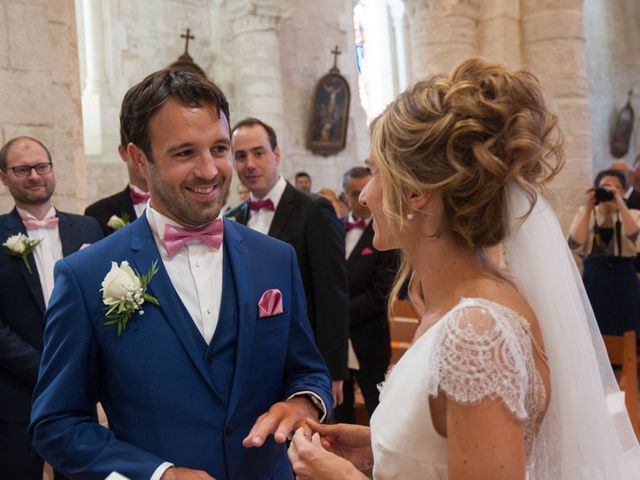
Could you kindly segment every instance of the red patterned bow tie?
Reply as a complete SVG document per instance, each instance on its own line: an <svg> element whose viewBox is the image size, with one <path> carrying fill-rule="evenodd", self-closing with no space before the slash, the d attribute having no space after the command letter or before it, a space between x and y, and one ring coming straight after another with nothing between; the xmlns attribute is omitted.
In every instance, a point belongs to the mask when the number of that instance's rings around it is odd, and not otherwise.
<svg viewBox="0 0 640 480"><path fill-rule="evenodd" d="M184 245L191 242L197 242L202 243L216 250L220 249L223 239L223 232L224 228L222 219L217 219L204 226L196 229L186 229L166 224L164 230L163 241L166 249L170 257L172 257L181 250Z"/></svg>
<svg viewBox="0 0 640 480"><path fill-rule="evenodd" d="M22 221L27 231L28 230L33 230L43 228L49 229L53 229L57 227L59 221L58 217L51 217L40 220L31 217L21 216Z"/></svg>
<svg viewBox="0 0 640 480"><path fill-rule="evenodd" d="M263 209L271 211L274 211L275 209L274 205L271 199L267 199L265 200L248 200L248 203L250 210L258 210Z"/></svg>
<svg viewBox="0 0 640 480"><path fill-rule="evenodd" d="M365 221L362 219L360 219L356 221L348 221L346 225L346 231L349 231L355 228L356 228L364 230L367 226Z"/></svg>
<svg viewBox="0 0 640 480"><path fill-rule="evenodd" d="M133 205L135 205L146 202L149 200L149 194L145 193L142 193L132 189L130 189L130 194Z"/></svg>

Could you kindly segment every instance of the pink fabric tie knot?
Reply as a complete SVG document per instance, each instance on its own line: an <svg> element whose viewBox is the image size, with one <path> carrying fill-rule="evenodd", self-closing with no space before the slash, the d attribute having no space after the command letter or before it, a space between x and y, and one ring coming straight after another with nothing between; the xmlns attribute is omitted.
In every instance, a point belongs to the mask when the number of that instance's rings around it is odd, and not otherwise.
<svg viewBox="0 0 640 480"><path fill-rule="evenodd" d="M248 200L248 203L250 210L258 210L263 209L271 211L274 211L275 209L274 205L271 199L267 199L265 200Z"/></svg>
<svg viewBox="0 0 640 480"><path fill-rule="evenodd" d="M217 219L201 227L194 229L186 229L165 223L163 239L164 245L170 257L173 257L186 243L202 243L216 250L220 249L223 239L223 233L224 227L222 219Z"/></svg>
<svg viewBox="0 0 640 480"><path fill-rule="evenodd" d="M133 205L135 205L146 202L149 200L150 196L146 193L142 193L132 189L130 189L130 194Z"/></svg>
<svg viewBox="0 0 640 480"><path fill-rule="evenodd" d="M346 227L346 231L349 231L355 228L361 229L364 230L367 226L365 221L362 218L354 222L350 221L347 222Z"/></svg>
<svg viewBox="0 0 640 480"><path fill-rule="evenodd" d="M59 221L58 217L51 217L40 220L30 217L25 216L21 216L21 219L27 231L28 230L33 230L43 228L49 229L53 229L57 227Z"/></svg>

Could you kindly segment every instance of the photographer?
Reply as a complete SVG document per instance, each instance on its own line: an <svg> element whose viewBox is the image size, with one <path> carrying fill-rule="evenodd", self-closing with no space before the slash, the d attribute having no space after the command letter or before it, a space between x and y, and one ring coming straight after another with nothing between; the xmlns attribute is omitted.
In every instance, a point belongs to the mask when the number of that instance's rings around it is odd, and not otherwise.
<svg viewBox="0 0 640 480"><path fill-rule="evenodd" d="M570 248L583 257L584 263L583 281L602 334L621 335L626 331L634 330L640 334L640 289L633 262L640 244L640 210L629 209L626 205L623 195L626 190L626 179L624 174L616 170L605 170L598 173L594 182L594 186L586 191L584 205L580 207L570 227L568 240Z"/></svg>

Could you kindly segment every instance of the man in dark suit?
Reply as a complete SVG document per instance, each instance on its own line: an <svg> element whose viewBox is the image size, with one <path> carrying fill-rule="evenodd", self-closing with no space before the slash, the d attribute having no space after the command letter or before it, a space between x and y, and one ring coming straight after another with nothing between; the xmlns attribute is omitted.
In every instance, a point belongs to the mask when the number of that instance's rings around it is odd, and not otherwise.
<svg viewBox="0 0 640 480"><path fill-rule="evenodd" d="M106 236L142 215L149 197L147 183L143 176L137 171L126 150L127 141L124 132L120 131L121 143L118 147L118 154L126 164L129 178L129 183L124 190L96 202L88 206L85 211L85 215L93 217L97 220Z"/></svg>
<svg viewBox="0 0 640 480"><path fill-rule="evenodd" d="M330 376L314 343L304 304L304 296L293 247L219 217L232 175L229 104L219 88L201 75L169 68L152 74L126 92L119 118L129 140L128 153L148 182L151 198L143 216L92 247L62 260L56 265L56 284L49 307L40 375L34 393L30 432L35 447L49 463L72 478L103 479L114 470L131 479L294 480L285 441L298 427L308 430L305 419L324 417L331 408ZM96 400L101 401L109 420L109 431L90 419ZM109 305L126 305L128 310L108 315ZM151 272L142 286L136 281L134 270L144 275Z"/></svg>
<svg viewBox="0 0 640 480"><path fill-rule="evenodd" d="M391 355L389 328L386 309L388 297L396 271L398 258L396 251L378 251L373 246L374 234L370 211L358 201L361 192L370 179L370 172L365 167L353 167L343 175L343 187L350 210L349 216L343 218L346 232L345 243L349 288L349 298L350 348L349 363L351 378L344 383L344 403L333 411L337 422L355 423L354 400L354 377L360 387L370 417L379 403L378 384L383 381L388 368Z"/></svg>
<svg viewBox="0 0 640 480"><path fill-rule="evenodd" d="M331 205L328 201L316 195L301 192L279 175L278 168L281 158L276 135L272 127L255 118L248 118L235 125L233 131L234 166L240 179L250 190L250 198L229 211L226 216L263 233L291 244L296 251L305 290L309 317L314 331L316 343L326 362L332 377L332 388L336 405L342 403L342 383L347 375L348 296L344 250L344 230Z"/></svg>
<svg viewBox="0 0 640 480"><path fill-rule="evenodd" d="M9 140L0 151L0 178L14 199L16 207L9 213L0 216L0 244L4 244L0 256L0 280L3 286L0 290L0 478L42 479L43 462L31 445L26 434L31 410L31 397L37 378L43 344L44 314L53 286L53 267L57 260L78 250L85 244L96 242L103 236L95 219L54 210L51 202L55 181L50 153L42 143L30 137L19 137ZM17 251L23 242L15 237L19 234L26 235L29 239L40 240L39 244L20 255Z"/></svg>

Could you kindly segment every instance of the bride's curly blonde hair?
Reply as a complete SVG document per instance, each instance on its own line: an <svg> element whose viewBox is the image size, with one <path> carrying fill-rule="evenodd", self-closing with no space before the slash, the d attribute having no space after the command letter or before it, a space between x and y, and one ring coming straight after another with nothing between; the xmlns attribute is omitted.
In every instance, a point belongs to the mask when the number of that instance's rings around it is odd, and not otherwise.
<svg viewBox="0 0 640 480"><path fill-rule="evenodd" d="M410 213L406 192L423 193L437 191L441 194L444 207L442 230L461 245L477 252L498 244L506 237L507 225L503 212L506 184L516 182L532 194L532 202L536 191L558 173L563 163L562 137L557 127L557 117L547 109L539 81L531 74L523 70L512 70L474 58L462 61L448 77L440 76L417 82L398 97L372 124L372 156L384 180L383 195L383 210L389 220L390 227L398 233L408 229L406 214Z"/></svg>

